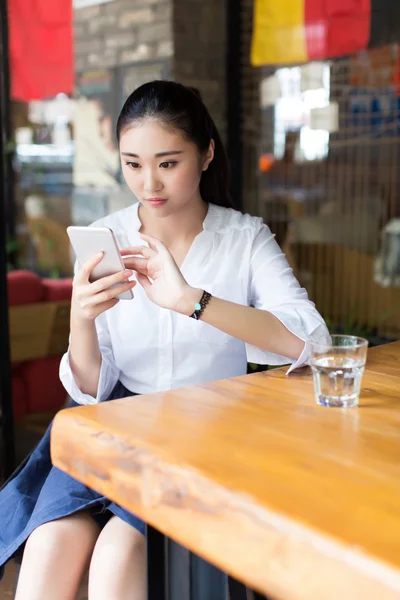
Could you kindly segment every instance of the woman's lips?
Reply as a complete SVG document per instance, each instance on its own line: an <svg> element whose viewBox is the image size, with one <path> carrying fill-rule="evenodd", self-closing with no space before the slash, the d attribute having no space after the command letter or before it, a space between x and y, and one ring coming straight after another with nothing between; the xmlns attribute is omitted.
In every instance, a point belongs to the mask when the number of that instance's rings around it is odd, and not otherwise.
<svg viewBox="0 0 400 600"><path fill-rule="evenodd" d="M167 199L163 198L158 198L154 197L156 198L147 198L146 200L150 205L155 206L160 206L164 205L167 201Z"/></svg>

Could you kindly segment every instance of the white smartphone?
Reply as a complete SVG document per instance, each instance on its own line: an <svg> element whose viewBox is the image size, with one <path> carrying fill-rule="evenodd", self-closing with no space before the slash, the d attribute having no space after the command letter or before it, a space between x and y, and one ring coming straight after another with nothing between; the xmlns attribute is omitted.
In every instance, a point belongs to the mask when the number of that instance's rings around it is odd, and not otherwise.
<svg viewBox="0 0 400 600"><path fill-rule="evenodd" d="M69 226L67 232L78 262L80 266L102 251L104 255L100 263L94 267L89 281L95 281L99 279L116 273L125 270L125 267L121 257L114 233L110 228L103 227ZM130 289L115 297L119 299L133 299L133 294Z"/></svg>

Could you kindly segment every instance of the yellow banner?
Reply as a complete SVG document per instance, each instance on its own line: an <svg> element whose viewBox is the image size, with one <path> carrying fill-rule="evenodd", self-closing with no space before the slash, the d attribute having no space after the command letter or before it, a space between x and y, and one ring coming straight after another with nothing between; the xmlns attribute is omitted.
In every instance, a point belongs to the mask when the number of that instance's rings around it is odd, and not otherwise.
<svg viewBox="0 0 400 600"><path fill-rule="evenodd" d="M259 66L267 64L275 64L303 62L308 59L304 24L304 0L255 0L253 32L251 55L251 61L254 66Z"/></svg>

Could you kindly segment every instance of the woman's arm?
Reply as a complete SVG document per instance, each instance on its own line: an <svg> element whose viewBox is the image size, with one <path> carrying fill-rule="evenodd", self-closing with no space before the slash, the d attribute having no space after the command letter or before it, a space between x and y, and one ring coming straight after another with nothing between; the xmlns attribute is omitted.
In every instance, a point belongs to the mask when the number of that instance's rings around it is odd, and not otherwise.
<svg viewBox="0 0 400 600"><path fill-rule="evenodd" d="M67 353L63 356L60 366L60 378L69 395L77 402L83 404L92 404L104 400L111 392L119 377L119 370L116 365L113 354L112 345L105 312L118 303L117 295L134 287L135 282L127 281L132 272L121 272L90 283L90 275L95 265L99 263L102 255L93 258L80 268L76 266L71 303L70 338L70 345Z"/></svg>
<svg viewBox="0 0 400 600"><path fill-rule="evenodd" d="M108 397L119 378L119 370L115 363L110 336L105 315L99 315L94 322L87 324L83 323L71 314L71 322L70 345L68 350L62 358L60 366L60 379L71 398L80 404L94 404L102 401Z"/></svg>
<svg viewBox="0 0 400 600"><path fill-rule="evenodd" d="M234 337L248 343L248 361L263 364L283 364L286 358L294 362L290 370L305 364L309 358L309 342L311 337L326 338L328 332L323 320L303 289L293 275L292 270L270 231L266 226L262 226L254 239L249 257L250 265L248 307L218 298L212 298L201 316L201 320ZM157 305L187 315L191 316L204 291L189 286L166 247L159 241L149 236L141 235L150 247L138 246L126 249L121 252L127 267L137 271L138 282L142 285L148 297Z"/></svg>
<svg viewBox="0 0 400 600"><path fill-rule="evenodd" d="M291 369L306 363L309 357L309 341L311 337L324 338L329 334L322 318L295 277L284 255L268 227L262 224L253 241L249 261L250 265L248 307L217 298L212 298L201 316L201 320L247 343L248 361L263 364L278 364L285 357L294 361ZM187 315L193 312L194 303L199 301L202 291L190 289L185 296L182 312Z"/></svg>
<svg viewBox="0 0 400 600"><path fill-rule="evenodd" d="M102 359L95 322L79 318L72 308L70 325L71 329L70 337L69 360L69 364L76 383L81 392L90 396L96 397L97 393L102 361Z"/></svg>
<svg viewBox="0 0 400 600"><path fill-rule="evenodd" d="M232 302L212 297L201 316L201 320L215 327L231 336L257 347L272 353L286 356L292 359L298 359L304 348L305 342L286 328L280 320L268 311L240 305ZM193 313L195 304L200 300L203 290L190 288L179 307L179 312L188 315Z"/></svg>

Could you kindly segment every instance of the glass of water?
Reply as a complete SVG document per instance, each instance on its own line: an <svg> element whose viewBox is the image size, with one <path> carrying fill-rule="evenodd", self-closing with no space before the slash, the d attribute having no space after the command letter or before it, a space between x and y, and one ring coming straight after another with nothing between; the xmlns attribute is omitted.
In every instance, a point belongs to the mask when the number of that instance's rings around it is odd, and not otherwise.
<svg viewBox="0 0 400 600"><path fill-rule="evenodd" d="M368 344L367 339L349 335L331 335L329 339L323 342L317 341L311 341L311 366L313 374L314 388L317 403L323 406L348 408L357 406L359 397L361 382L365 366Z"/></svg>

